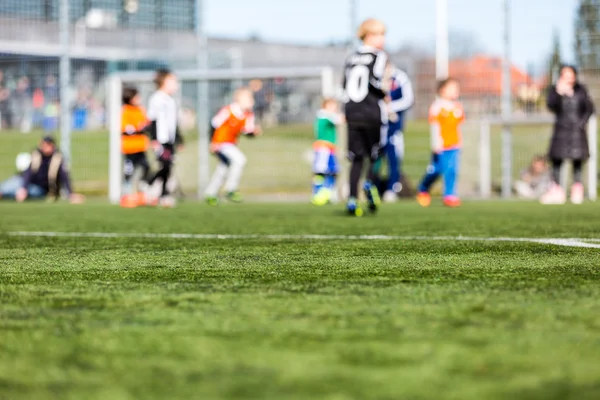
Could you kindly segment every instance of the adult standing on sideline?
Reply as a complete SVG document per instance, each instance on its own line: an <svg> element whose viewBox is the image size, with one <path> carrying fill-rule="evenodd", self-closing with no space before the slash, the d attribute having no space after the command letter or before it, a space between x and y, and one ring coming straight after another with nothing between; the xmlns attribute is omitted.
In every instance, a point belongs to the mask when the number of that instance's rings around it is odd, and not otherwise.
<svg viewBox="0 0 600 400"><path fill-rule="evenodd" d="M587 134L587 122L594 112L594 106L585 87L579 83L576 67L568 65L563 65L560 70L560 74L557 83L549 89L547 100L548 109L556 116L549 152L549 158L552 164L552 185L548 192L541 197L541 203L546 204L564 204L566 200L566 194L560 185L560 169L565 160L571 160L573 164L573 184L571 188L571 203L580 204L584 201L584 189L582 181L582 171L584 162L589 158L589 152Z"/></svg>

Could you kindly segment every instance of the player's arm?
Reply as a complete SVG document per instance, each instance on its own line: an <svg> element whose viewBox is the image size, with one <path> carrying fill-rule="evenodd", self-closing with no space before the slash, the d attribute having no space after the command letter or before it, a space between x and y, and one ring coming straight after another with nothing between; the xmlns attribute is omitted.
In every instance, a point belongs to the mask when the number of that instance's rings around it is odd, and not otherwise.
<svg viewBox="0 0 600 400"><path fill-rule="evenodd" d="M400 112L405 111L411 108L414 104L415 99L413 87L411 82L406 73L402 71L397 71L395 75L395 79L399 86L399 90L401 91L401 95L400 99L392 101L390 105L391 111L396 112Z"/></svg>
<svg viewBox="0 0 600 400"><path fill-rule="evenodd" d="M243 130L243 134L249 137L255 137L261 134L262 132L260 126L256 125L255 117L254 114L250 114L246 119L245 124Z"/></svg>
<svg viewBox="0 0 600 400"><path fill-rule="evenodd" d="M372 73L373 77L369 80L369 84L370 90L378 96L378 97L385 98L386 94L383 88L383 83L384 77L388 63L388 59L387 55L383 52L376 53L376 58L373 65L373 69Z"/></svg>
<svg viewBox="0 0 600 400"><path fill-rule="evenodd" d="M549 110L555 113L560 111L561 97L557 91L556 86L553 86L548 89L547 98L547 106Z"/></svg>

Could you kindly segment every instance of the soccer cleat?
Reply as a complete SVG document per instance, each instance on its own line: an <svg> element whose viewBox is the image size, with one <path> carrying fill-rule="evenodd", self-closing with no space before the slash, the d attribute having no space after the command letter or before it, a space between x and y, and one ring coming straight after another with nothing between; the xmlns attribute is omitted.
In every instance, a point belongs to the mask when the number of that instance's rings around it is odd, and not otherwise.
<svg viewBox="0 0 600 400"><path fill-rule="evenodd" d="M576 183L572 185L571 190L571 194L570 199L571 203L578 205L583 203L584 201L585 194L584 193L584 188L582 183Z"/></svg>
<svg viewBox="0 0 600 400"><path fill-rule="evenodd" d="M139 206L146 206L148 203L148 199L145 192L138 192L137 194L136 192L135 198L136 204Z"/></svg>
<svg viewBox="0 0 600 400"><path fill-rule="evenodd" d="M312 204L319 206L327 205L330 201L332 193L330 189L325 188L321 188L313 197L312 200Z"/></svg>
<svg viewBox="0 0 600 400"><path fill-rule="evenodd" d="M445 198L444 196L443 203L444 205L450 208L456 208L460 207L461 203L460 199L458 197L454 196L446 196Z"/></svg>
<svg viewBox="0 0 600 400"><path fill-rule="evenodd" d="M422 192L417 194L416 199L419 205L425 208L430 206L431 202L431 197L429 193L426 192Z"/></svg>
<svg viewBox="0 0 600 400"><path fill-rule="evenodd" d="M378 190L375 186L370 183L366 183L364 187L364 191L367 198L369 210L372 212L376 212L381 205L381 201Z"/></svg>
<svg viewBox="0 0 600 400"><path fill-rule="evenodd" d="M159 202L159 206L163 208L175 208L176 204L176 200L171 196L164 196L160 198Z"/></svg>
<svg viewBox="0 0 600 400"><path fill-rule="evenodd" d="M135 208L138 206L135 195L124 195L123 197L122 195L120 202L120 206L124 208Z"/></svg>
<svg viewBox="0 0 600 400"><path fill-rule="evenodd" d="M219 201L217 197L210 196L205 198L205 202L210 206L217 206L219 203Z"/></svg>
<svg viewBox="0 0 600 400"><path fill-rule="evenodd" d="M394 203L398 201L398 196L396 192L389 190L385 192L382 199L384 203Z"/></svg>
<svg viewBox="0 0 600 400"><path fill-rule="evenodd" d="M350 199L348 202L347 207L347 211L350 216L361 217L362 217L363 213L362 209L357 205L356 199Z"/></svg>
<svg viewBox="0 0 600 400"><path fill-rule="evenodd" d="M227 199L232 202L235 203L239 203L243 202L243 198L241 194L239 192L235 191L236 192L231 192L227 193Z"/></svg>

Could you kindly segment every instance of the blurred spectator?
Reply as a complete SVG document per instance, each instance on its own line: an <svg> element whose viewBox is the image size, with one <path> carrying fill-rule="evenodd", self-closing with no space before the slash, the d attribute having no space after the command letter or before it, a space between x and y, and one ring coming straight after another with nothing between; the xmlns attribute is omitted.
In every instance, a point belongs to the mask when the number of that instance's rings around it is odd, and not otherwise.
<svg viewBox="0 0 600 400"><path fill-rule="evenodd" d="M43 126L44 116L44 111L45 99L44 92L40 87L34 90L32 97L33 117L33 124L38 127Z"/></svg>
<svg viewBox="0 0 600 400"><path fill-rule="evenodd" d="M32 152L30 165L23 174L14 176L5 181L0 183L0 198L9 199L15 199L19 202L23 202L27 199L38 199L47 197L58 198L62 188L66 193L71 203L78 204L84 201L84 196L72 192L70 177L61 154L57 151L54 139L50 136L46 136L41 140L37 149Z"/></svg>
<svg viewBox="0 0 600 400"><path fill-rule="evenodd" d="M519 180L515 183L515 190L519 197L525 199L537 199L548 190L551 180L545 156L537 155L533 157L533 158L529 167L521 171Z"/></svg>
<svg viewBox="0 0 600 400"><path fill-rule="evenodd" d="M249 82L249 88L253 91L255 100L255 105L254 112L257 118L259 123L261 123L263 119L265 114L269 109L270 103L266 89L262 81L258 79L254 79Z"/></svg>
<svg viewBox="0 0 600 400"><path fill-rule="evenodd" d="M83 88L79 90L76 102L73 108L73 126L75 130L83 130L87 128L89 111L91 99L91 92L88 88Z"/></svg>
<svg viewBox="0 0 600 400"><path fill-rule="evenodd" d="M587 122L594 112L594 105L585 87L578 82L577 69L572 66L562 66L557 83L549 89L547 100L548 109L556 116L549 154L552 165L552 184L548 192L542 196L541 202L545 204L561 204L566 202L566 194L560 185L560 170L564 161L570 159L573 163L573 185L571 189L571 202L578 204L584 201L584 188L582 182L582 171L584 162L590 157L587 136Z"/></svg>
<svg viewBox="0 0 600 400"><path fill-rule="evenodd" d="M29 79L26 77L22 77L17 81L17 86L12 96L12 105L16 126L20 129L21 133L28 133L31 131L33 114L32 103L32 97L30 91Z"/></svg>
<svg viewBox="0 0 600 400"><path fill-rule="evenodd" d="M10 90L6 86L3 71L0 70L0 128L10 128L13 126L12 117L12 111L10 107Z"/></svg>
<svg viewBox="0 0 600 400"><path fill-rule="evenodd" d="M44 108L44 114L43 127L44 131L48 132L52 132L57 130L58 126L58 122L60 109L60 105L58 99L47 102Z"/></svg>
<svg viewBox="0 0 600 400"><path fill-rule="evenodd" d="M59 88L57 80L54 75L47 75L44 91L45 99L47 103L58 102L60 97Z"/></svg>

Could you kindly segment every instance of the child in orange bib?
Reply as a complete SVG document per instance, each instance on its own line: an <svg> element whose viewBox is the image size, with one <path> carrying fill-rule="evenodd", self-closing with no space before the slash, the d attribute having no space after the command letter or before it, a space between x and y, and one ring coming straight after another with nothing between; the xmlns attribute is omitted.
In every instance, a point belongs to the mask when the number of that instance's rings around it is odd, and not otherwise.
<svg viewBox="0 0 600 400"><path fill-rule="evenodd" d="M261 134L261 128L255 124L255 117L253 112L254 102L253 92L246 88L240 88L234 94L234 101L220 110L213 118L211 122L212 133L211 146L211 151L219 160L217 167L205 192L205 197L208 204L217 206L219 190L224 183L228 200L235 202L241 202L242 198L238 191L241 176L247 161L245 156L237 145L241 134L251 137Z"/></svg>
<svg viewBox="0 0 600 400"><path fill-rule="evenodd" d="M459 82L451 77L440 82L438 86L438 97L432 105L429 114L429 120L431 131L432 160L419 187L418 202L423 206L429 206L431 199L429 193L431 187L439 177L443 176L444 183L443 200L445 205L451 207L457 207L461 204L456 189L460 157L460 149L462 145L462 136L460 128L465 119L463 106L458 101L460 91Z"/></svg>

